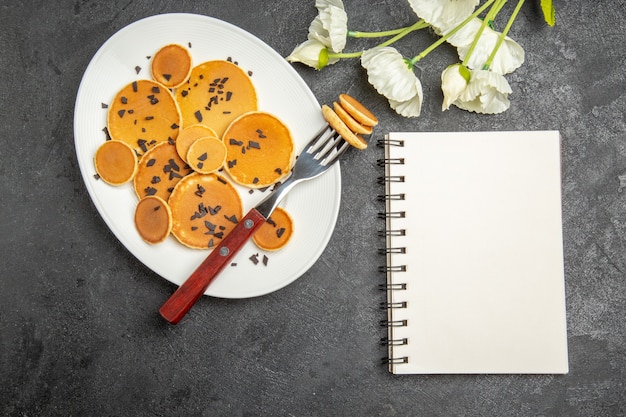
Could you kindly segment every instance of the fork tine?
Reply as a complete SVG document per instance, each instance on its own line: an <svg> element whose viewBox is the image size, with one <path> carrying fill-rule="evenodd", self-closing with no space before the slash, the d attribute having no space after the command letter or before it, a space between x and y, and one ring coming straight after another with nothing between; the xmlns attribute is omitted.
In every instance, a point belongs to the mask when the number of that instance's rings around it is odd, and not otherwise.
<svg viewBox="0 0 626 417"><path fill-rule="evenodd" d="M304 152L311 153L315 152L319 147L323 145L334 130L327 124L320 129L304 148Z"/></svg>
<svg viewBox="0 0 626 417"><path fill-rule="evenodd" d="M333 130L330 138L325 144L322 149L318 151L314 158L324 165L330 164L332 160L333 160L344 151L347 147L347 143L340 134Z"/></svg>

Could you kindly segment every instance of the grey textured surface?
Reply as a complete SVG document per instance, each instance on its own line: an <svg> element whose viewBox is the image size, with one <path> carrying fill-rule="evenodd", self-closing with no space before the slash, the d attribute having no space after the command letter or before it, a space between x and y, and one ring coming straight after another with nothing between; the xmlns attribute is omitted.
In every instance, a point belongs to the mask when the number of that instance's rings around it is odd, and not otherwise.
<svg viewBox="0 0 626 417"><path fill-rule="evenodd" d="M557 25L551 29L544 25L534 0L526 3L511 34L526 50L526 63L508 78L513 90L511 109L498 116L475 115L455 109L442 113L438 78L445 65L454 62L454 51L444 46L419 64L426 100L420 119L404 119L396 115L366 82L364 71L356 61L345 61L317 72L303 66L295 66L321 103L330 103L343 91L363 100L381 119L375 138L391 130L488 130L559 129L563 138L563 209L570 373L564 376L511 375L429 376L392 376L378 362L385 353L379 344L382 294L376 288L384 279L376 268L383 261L375 251L383 244L375 232L380 228L376 161L383 151L375 147L348 155L342 169L342 204L336 229L325 252L311 270L288 287L266 296L245 300L202 299L181 325L171 327L159 318L156 310L175 288L136 260L112 235L92 204L81 179L73 144L73 108L79 82L91 57L109 36L136 19L167 12L191 12L212 16L240 26L262 39L284 56L305 39L309 23L316 14L313 1L108 1L8 1L0 4L0 138L0 202L0 286L0 414L8 416L90 416L217 415L334 416L616 416L626 414L625 376L626 316L626 190L620 192L618 176L626 174L626 32L624 0L595 2L580 0L557 3ZM352 29L377 30L409 24L415 19L407 3L399 0L345 1ZM407 56L418 52L429 43L421 33L397 44ZM368 42L353 41L348 48L356 50Z"/></svg>

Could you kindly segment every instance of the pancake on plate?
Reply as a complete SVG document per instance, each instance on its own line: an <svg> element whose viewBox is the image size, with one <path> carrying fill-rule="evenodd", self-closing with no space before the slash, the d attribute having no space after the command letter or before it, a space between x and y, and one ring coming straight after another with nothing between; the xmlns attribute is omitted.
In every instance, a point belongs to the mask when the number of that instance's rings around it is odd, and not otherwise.
<svg viewBox="0 0 626 417"><path fill-rule="evenodd" d="M147 196L156 195L167 201L176 184L184 177L191 173L192 169L179 156L173 143L165 142L157 145L144 154L139 162L138 169L134 179L134 188L137 195L141 199Z"/></svg>
<svg viewBox="0 0 626 417"><path fill-rule="evenodd" d="M190 52L183 46L176 44L169 44L158 50L152 59L151 66L151 74L154 79L169 88L176 88L183 84L188 78L191 72L192 66L192 58Z"/></svg>
<svg viewBox="0 0 626 417"><path fill-rule="evenodd" d="M181 112L183 125L202 124L211 128L220 136L231 122L240 115L250 111L257 110L257 96L255 88L248 74L239 67L231 62L220 60L213 60L201 64L193 68L188 81L176 90L176 99Z"/></svg>
<svg viewBox="0 0 626 417"><path fill-rule="evenodd" d="M123 141L131 146L138 155L142 155L150 148L159 143L177 139L182 121L176 101L168 88L161 84L151 80L139 80L131 83L120 90L109 107L107 125L109 133L112 139Z"/></svg>
<svg viewBox="0 0 626 417"><path fill-rule="evenodd" d="M264 224L260 226L258 230L253 234L252 238L255 244L260 248L269 251L275 251L284 247L289 241L293 234L293 220L287 211L280 207L277 207Z"/></svg>
<svg viewBox="0 0 626 417"><path fill-rule="evenodd" d="M193 173L182 179L177 185L171 195L168 203L171 209L173 221L172 234L183 244L191 248L204 249L210 249L218 245L223 238L230 232L242 217L242 201L237 191L230 181L217 174L207 174Z"/></svg>
<svg viewBox="0 0 626 417"><path fill-rule="evenodd" d="M226 158L226 148L221 139L214 137L203 137L198 139L190 146L187 157L188 164L194 171L205 174L211 173L217 171L222 168Z"/></svg>
<svg viewBox="0 0 626 417"><path fill-rule="evenodd" d="M135 176L137 169L137 158L134 151L129 145L124 142L114 140L110 140L103 143L96 152L94 159L95 168L100 178L110 185L120 185L128 182Z"/></svg>
<svg viewBox="0 0 626 417"><path fill-rule="evenodd" d="M187 155L189 148L193 143L196 140L203 137L212 137L219 138L215 131L207 126L199 124L195 124L183 128L176 140L176 149L180 157L187 163Z"/></svg>
<svg viewBox="0 0 626 417"><path fill-rule="evenodd" d="M244 114L232 122L224 133L222 139L227 149L226 163L224 167L235 183L251 188L263 188L283 180L290 172L294 159L294 142L289 129L280 119L269 113L257 111Z"/></svg>
<svg viewBox="0 0 626 417"><path fill-rule="evenodd" d="M159 243L165 240L170 233L172 226L172 216L171 211L167 203L161 198L157 196L147 196L140 200L136 207L134 219L135 225L138 232L144 241L151 244Z"/></svg>

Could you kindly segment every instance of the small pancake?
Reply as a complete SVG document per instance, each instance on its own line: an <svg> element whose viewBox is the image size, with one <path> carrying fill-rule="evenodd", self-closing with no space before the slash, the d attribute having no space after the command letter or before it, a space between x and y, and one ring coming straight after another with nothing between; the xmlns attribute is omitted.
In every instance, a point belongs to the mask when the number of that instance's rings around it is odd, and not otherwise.
<svg viewBox="0 0 626 417"><path fill-rule="evenodd" d="M342 105L334 101L333 105L333 109L335 112L352 132L356 134L371 134L374 129L370 126L365 126L360 123L355 119L345 110Z"/></svg>
<svg viewBox="0 0 626 417"><path fill-rule="evenodd" d="M322 112L325 119L333 129L339 133L347 142L358 149L366 149L368 145L366 141L359 135L352 132L335 112L335 111L328 106L323 104L322 108Z"/></svg>
<svg viewBox="0 0 626 417"><path fill-rule="evenodd" d="M346 94L340 94L339 99L340 103L347 112L355 119L360 123L366 126L372 127L378 125L378 120L373 113L372 113L364 106L358 101L352 97Z"/></svg>
<svg viewBox="0 0 626 417"><path fill-rule="evenodd" d="M219 138L215 131L207 126L199 124L184 127L176 140L176 149L180 157L187 163L187 154L192 143L202 137L212 137Z"/></svg>
<svg viewBox="0 0 626 417"><path fill-rule="evenodd" d="M241 198L231 182L218 174L208 174L192 173L179 182L172 193L168 203L172 212L173 221L172 234L183 244L191 248L204 249L209 249L217 246L243 216Z"/></svg>
<svg viewBox="0 0 626 417"><path fill-rule="evenodd" d="M156 195L167 201L175 185L184 177L193 171L179 156L173 144L166 142L157 145L144 154L139 163L137 172L134 178L134 188L136 193L140 199L152 195Z"/></svg>
<svg viewBox="0 0 626 417"><path fill-rule="evenodd" d="M163 47L156 52L152 59L151 68L152 77L158 82L169 88L176 88L183 84L188 78L191 72L192 66L192 58L190 52L182 46L177 44L170 44Z"/></svg>
<svg viewBox="0 0 626 417"><path fill-rule="evenodd" d="M255 88L249 76L240 68L231 62L220 60L216 60L203 63L193 68L187 83L179 87L176 92L176 100L180 108L183 122L185 126L199 123L211 127L220 137L229 124L240 115L247 112L257 110L257 96Z"/></svg>
<svg viewBox="0 0 626 417"><path fill-rule="evenodd" d="M288 212L281 208L277 207L266 222L262 225L259 228L252 237L255 244L261 249L269 251L275 251L284 247L289 241L293 234L293 221Z"/></svg>
<svg viewBox="0 0 626 417"><path fill-rule="evenodd" d="M98 149L94 157L95 168L100 178L108 184L117 186L128 182L134 177L137 171L137 158L133 149L127 144L123 142L114 140L110 140L103 143Z"/></svg>
<svg viewBox="0 0 626 417"><path fill-rule="evenodd" d="M223 142L219 138L213 137L204 137L199 139L198 139L190 146L187 157L188 163L193 170L200 173L207 174L219 170L223 165L226 159L226 148Z"/></svg>
<svg viewBox="0 0 626 417"><path fill-rule="evenodd" d="M163 85L151 80L139 80L131 83L120 90L109 107L107 127L111 138L125 142L133 148L139 156L158 143L175 140L178 135L181 124L180 113L176 101L168 88Z"/></svg>
<svg viewBox="0 0 626 417"><path fill-rule="evenodd" d="M135 225L139 234L146 243L155 244L164 241L170 233L172 228L172 216L171 211L167 203L161 198L157 196L147 196L139 201L136 207L134 219Z"/></svg>
<svg viewBox="0 0 626 417"><path fill-rule="evenodd" d="M284 179L290 172L294 158L294 141L288 128L280 119L269 113L257 111L244 114L231 123L222 138L227 150L227 156L224 168L235 182L241 185L252 188L261 188L266 187Z"/></svg>

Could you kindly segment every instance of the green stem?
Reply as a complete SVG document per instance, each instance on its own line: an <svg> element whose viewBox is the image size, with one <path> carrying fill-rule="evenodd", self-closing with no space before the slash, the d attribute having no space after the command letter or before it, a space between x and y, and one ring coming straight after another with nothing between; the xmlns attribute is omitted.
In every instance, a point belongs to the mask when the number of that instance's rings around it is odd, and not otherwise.
<svg viewBox="0 0 626 417"><path fill-rule="evenodd" d="M425 28L430 26L422 19L412 25L404 28L398 32L395 36L375 46L378 47L383 47L388 46L392 44L412 32L421 29ZM343 53L329 53L327 57L332 58L346 59L353 58L357 58L362 55L363 51L357 51L359 52Z"/></svg>
<svg viewBox="0 0 626 417"><path fill-rule="evenodd" d="M488 69L493 61L498 50L503 42L518 14L525 0L518 0L518 4L510 17L503 31L500 35L494 48L484 65L484 69Z"/></svg>
<svg viewBox="0 0 626 417"><path fill-rule="evenodd" d="M354 31L350 30L346 33L348 37L357 38L374 38L390 36L396 35L408 28L404 27L392 30L374 32L370 32Z"/></svg>
<svg viewBox="0 0 626 417"><path fill-rule="evenodd" d="M416 63L425 57L431 52L448 39L456 33L464 26L470 21L479 15L496 0L488 0L479 8L471 15L458 25L451 31L447 34L441 37L441 38L419 54L409 60L409 64L411 67Z"/></svg>
<svg viewBox="0 0 626 417"><path fill-rule="evenodd" d="M475 35L474 39L462 63L463 66L467 66L467 64L483 33L485 28L489 22L493 20L506 1L507 0L498 0L496 4L491 8L483 20L479 29Z"/></svg>

